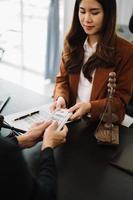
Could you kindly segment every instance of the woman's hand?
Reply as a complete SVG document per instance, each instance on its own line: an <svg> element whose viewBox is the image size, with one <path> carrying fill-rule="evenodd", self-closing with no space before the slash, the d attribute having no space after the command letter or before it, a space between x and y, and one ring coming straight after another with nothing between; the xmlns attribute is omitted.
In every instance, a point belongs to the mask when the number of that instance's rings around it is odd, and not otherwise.
<svg viewBox="0 0 133 200"><path fill-rule="evenodd" d="M66 141L66 137L68 130L68 129L65 125L62 130L58 131L57 128L58 128L58 124L55 120L46 130L43 137L42 150L47 147L49 147L54 148L63 143Z"/></svg>
<svg viewBox="0 0 133 200"><path fill-rule="evenodd" d="M73 120L77 120L81 118L85 115L90 112L91 108L91 103L87 102L81 102L76 104L72 107L68 109L70 110L67 111L75 113L71 116L70 120L75 121Z"/></svg>
<svg viewBox="0 0 133 200"><path fill-rule="evenodd" d="M54 101L50 107L50 111L52 112L56 109L60 110L62 108L66 108L66 103L63 97L57 97L59 98L55 101Z"/></svg>

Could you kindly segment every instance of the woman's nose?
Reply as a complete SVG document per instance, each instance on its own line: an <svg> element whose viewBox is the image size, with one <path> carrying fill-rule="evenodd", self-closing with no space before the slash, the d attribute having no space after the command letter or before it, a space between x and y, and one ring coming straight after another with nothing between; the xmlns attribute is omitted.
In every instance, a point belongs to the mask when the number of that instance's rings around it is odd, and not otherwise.
<svg viewBox="0 0 133 200"><path fill-rule="evenodd" d="M90 13L86 13L84 19L85 22L88 23L92 22L92 18Z"/></svg>

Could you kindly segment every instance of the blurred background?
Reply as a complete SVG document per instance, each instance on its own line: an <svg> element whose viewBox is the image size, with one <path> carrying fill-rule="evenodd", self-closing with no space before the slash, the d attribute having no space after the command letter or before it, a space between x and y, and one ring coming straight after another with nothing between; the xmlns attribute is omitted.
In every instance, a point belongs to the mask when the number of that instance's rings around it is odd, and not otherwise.
<svg viewBox="0 0 133 200"><path fill-rule="evenodd" d="M44 94L50 96L52 95L53 87L54 86L55 76L59 69L60 57L63 45L63 39L65 35L71 24L71 21L75 0L0 0L0 68L0 78L3 79L14 82L26 88L28 88L40 94ZM130 41L133 41L133 34L129 30L128 26L130 18L133 12L133 0L117 0L118 13L117 18L117 32L123 37Z"/></svg>

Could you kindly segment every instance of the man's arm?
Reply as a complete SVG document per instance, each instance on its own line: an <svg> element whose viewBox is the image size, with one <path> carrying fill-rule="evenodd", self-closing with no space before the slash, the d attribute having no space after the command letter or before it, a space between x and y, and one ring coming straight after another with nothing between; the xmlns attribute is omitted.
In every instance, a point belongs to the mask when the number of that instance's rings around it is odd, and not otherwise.
<svg viewBox="0 0 133 200"><path fill-rule="evenodd" d="M20 147L29 147L29 144L35 143L36 139L37 139L37 135L40 135L40 131L45 129L45 133L41 137L43 138L41 150L40 155L40 159L38 175L35 179L32 176L33 180L34 188L32 192L32 198L30 199L39 200L44 200L42 199L49 200L54 200L56 199L57 185L57 176L55 162L54 158L53 149L60 144L65 142L68 129L65 125L62 130L58 131L57 129L58 127L58 123L53 121L52 125L49 121L49 125L47 129L46 126L42 124L39 126L39 130L37 127L32 129L28 132L22 136L17 136L18 144L19 142Z"/></svg>
<svg viewBox="0 0 133 200"><path fill-rule="evenodd" d="M1 195L5 196L4 197L4 199L8 199L10 197L11 199L15 199L19 198L19 200L29 200L35 188L34 180L22 155L21 150L17 144L17 140L14 138L4 138L0 137L0 187Z"/></svg>
<svg viewBox="0 0 133 200"><path fill-rule="evenodd" d="M68 130L66 126L60 131L57 130L58 126L58 124L57 122L53 122L46 130L43 136L43 140L41 150L40 166L37 183L36 198L34 199L38 200L42 200L45 195L46 200L54 200L56 199L57 185L57 176L55 162L54 158L53 149L62 143L64 143L66 139L66 135Z"/></svg>
<svg viewBox="0 0 133 200"><path fill-rule="evenodd" d="M17 139L14 137L10 137L12 138L0 138L0 181L1 191L5 198L6 200L6 194L9 198L9 196L12 198L18 197L16 196L19 195L19 200L44 200L42 199L49 200L55 200L56 198L56 179L57 179L55 163L53 152L53 149L49 147L41 151L40 154L39 172L37 177L33 177L27 164L23 156L22 155L21 149L19 147Z"/></svg>
<svg viewBox="0 0 133 200"><path fill-rule="evenodd" d="M9 188L8 193L13 199L18 194L20 194L19 199L30 200L56 200L57 182L57 178L55 162L53 152L53 148L65 142L66 138L67 130L66 126L60 131L57 130L58 126L58 122L53 122L47 129L43 123L39 128L34 128L25 134L18 136L15 138L9 138L5 141L4 148L2 148L0 152L3 153L0 157L0 163L2 163L0 166L0 178L1 176L0 183L2 180L2 191L5 192L7 188ZM21 148L28 147L37 142L38 136L43 138L41 151L40 154L39 172L37 177L33 177L26 162L21 153ZM41 133L45 128L45 134ZM6 181L6 177L8 177L7 179Z"/></svg>
<svg viewBox="0 0 133 200"><path fill-rule="evenodd" d="M44 200L42 199L49 200L55 200L57 195L56 196L57 190L57 175L55 163L53 151L53 149L49 147L48 147L41 151L40 156L40 161L39 170L36 183L36 192L34 198L36 200Z"/></svg>

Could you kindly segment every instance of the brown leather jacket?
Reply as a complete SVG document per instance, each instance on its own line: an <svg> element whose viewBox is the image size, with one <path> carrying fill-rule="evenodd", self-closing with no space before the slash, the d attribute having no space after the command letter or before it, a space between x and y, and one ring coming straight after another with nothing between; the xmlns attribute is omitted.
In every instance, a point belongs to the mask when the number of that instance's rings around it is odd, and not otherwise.
<svg viewBox="0 0 133 200"><path fill-rule="evenodd" d="M115 57L117 67L107 68L97 68L96 71L94 78L91 96L91 114L92 120L95 120L99 118L100 114L104 111L107 99L107 88L108 76L110 72L114 71L116 72L116 76L117 84L116 91L114 96L113 105L113 112L115 112L119 118L119 122L120 122L124 119L125 111L126 106L130 99L132 95L133 83L133 45L124 39L117 37L116 48L116 59ZM76 102L77 92L80 75L80 73L76 74L68 74L68 73L64 66L63 59L60 66L60 70L56 77L56 82L53 96L55 101L59 96L61 96L66 100L68 107L73 106Z"/></svg>

